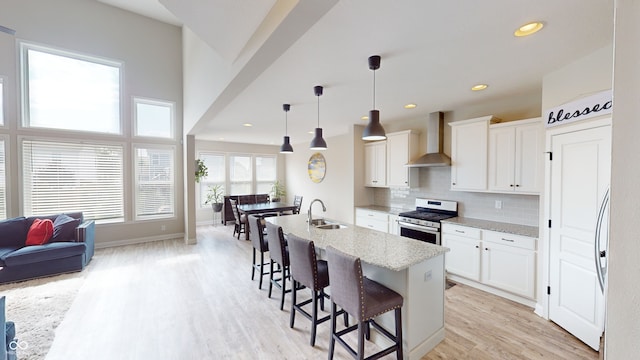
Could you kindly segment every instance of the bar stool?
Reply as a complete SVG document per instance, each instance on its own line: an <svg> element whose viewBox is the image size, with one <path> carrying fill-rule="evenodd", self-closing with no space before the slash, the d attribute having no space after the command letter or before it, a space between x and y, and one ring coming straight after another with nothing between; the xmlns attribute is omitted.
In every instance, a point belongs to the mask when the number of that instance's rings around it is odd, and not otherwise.
<svg viewBox="0 0 640 360"><path fill-rule="evenodd" d="M291 289L287 290L286 285L287 279L290 279L290 266L289 251L286 245L282 229L282 227L268 222L266 224L266 230L270 256L271 260L270 265L270 272L269 297L271 299L272 288L275 286L282 290L280 306L280 310L283 310L285 294L292 291ZM281 274L280 278L274 278L274 274L278 272ZM278 265L279 269L274 271L274 263Z"/></svg>
<svg viewBox="0 0 640 360"><path fill-rule="evenodd" d="M366 358L367 359L376 359L396 351L397 359L403 359L402 338L401 308L403 304L403 297L394 291L378 283L363 276L360 259L344 253L328 245L326 251L328 260L329 274L331 285L331 334L328 360L333 359L335 341L339 342L355 359L364 359L364 337L369 341L371 325L395 344ZM356 319L357 323L340 331L336 331L336 311L337 305ZM374 318L391 310L395 310L395 336L375 322ZM357 352L343 340L342 336L354 330L358 330L358 347Z"/></svg>
<svg viewBox="0 0 640 360"><path fill-rule="evenodd" d="M259 289L261 289L264 275L270 274L264 271L265 265L268 265L272 262L266 263L264 261L264 253L269 251L268 243L263 232L264 230L263 219L257 217L252 215L247 216L249 226L249 237L253 246L252 275L251 279L254 280L255 271L257 270L260 276L259 283ZM260 252L260 264L256 263L256 251Z"/></svg>
<svg viewBox="0 0 640 360"><path fill-rule="evenodd" d="M317 260L313 241L301 238L289 233L287 239L290 255L290 273L293 281L292 294L292 305L290 319L290 327L294 328L295 316L296 311L300 313L312 322L310 343L311 347L315 345L316 331L317 325L330 319L330 315L318 319L318 299L320 299L321 309L324 310L325 287L329 286L329 278L327 262L323 260ZM310 288L313 297L297 304L296 291L304 287ZM341 309L336 315L344 313L345 326L348 326L348 315ZM312 313L310 314L302 308L312 302Z"/></svg>

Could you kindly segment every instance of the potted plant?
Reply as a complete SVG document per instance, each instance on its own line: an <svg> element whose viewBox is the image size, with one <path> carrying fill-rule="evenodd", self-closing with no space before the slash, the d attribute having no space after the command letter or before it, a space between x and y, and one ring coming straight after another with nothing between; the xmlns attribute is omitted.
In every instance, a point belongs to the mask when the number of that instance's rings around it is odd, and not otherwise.
<svg viewBox="0 0 640 360"><path fill-rule="evenodd" d="M196 164L195 179L196 183L199 183L201 179L208 176L208 169L203 160L199 159L196 159Z"/></svg>
<svg viewBox="0 0 640 360"><path fill-rule="evenodd" d="M277 180L273 183L270 194L272 195L271 197L271 201L274 202L279 202L283 199L282 198L286 196L286 191L284 185Z"/></svg>
<svg viewBox="0 0 640 360"><path fill-rule="evenodd" d="M217 185L209 186L207 192L205 204L211 203L214 212L221 212L223 204L222 202L224 194L224 190L222 185L218 184Z"/></svg>

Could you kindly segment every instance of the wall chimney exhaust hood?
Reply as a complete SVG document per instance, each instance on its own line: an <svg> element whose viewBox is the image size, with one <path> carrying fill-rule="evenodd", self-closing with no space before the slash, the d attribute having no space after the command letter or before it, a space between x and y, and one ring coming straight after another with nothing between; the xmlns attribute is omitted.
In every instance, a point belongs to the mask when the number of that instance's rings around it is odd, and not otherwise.
<svg viewBox="0 0 640 360"><path fill-rule="evenodd" d="M427 124L427 145L426 143L427 153L416 159L412 159L409 163L404 166L409 167L424 167L447 166L451 165L451 159L443 151L444 123L444 114L441 112L434 112L429 114L429 118Z"/></svg>

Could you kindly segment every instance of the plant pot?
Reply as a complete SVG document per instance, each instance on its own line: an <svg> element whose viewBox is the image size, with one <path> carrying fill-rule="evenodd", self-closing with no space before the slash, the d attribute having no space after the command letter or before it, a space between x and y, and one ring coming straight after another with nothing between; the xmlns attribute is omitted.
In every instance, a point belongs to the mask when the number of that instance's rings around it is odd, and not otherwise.
<svg viewBox="0 0 640 360"><path fill-rule="evenodd" d="M224 203L212 203L212 207L214 212L220 212L222 210L223 204Z"/></svg>

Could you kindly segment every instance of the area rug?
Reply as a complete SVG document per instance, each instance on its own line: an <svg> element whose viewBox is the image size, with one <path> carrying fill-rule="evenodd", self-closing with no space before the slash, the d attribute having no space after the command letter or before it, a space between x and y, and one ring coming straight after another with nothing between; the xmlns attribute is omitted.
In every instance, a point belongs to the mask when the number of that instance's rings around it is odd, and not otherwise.
<svg viewBox="0 0 640 360"><path fill-rule="evenodd" d="M74 300L85 279L86 272L78 272L0 286L0 295L6 296L6 319L16 323L16 336L18 340L15 344L18 358L22 360L44 360L54 340L56 327L61 323Z"/></svg>

